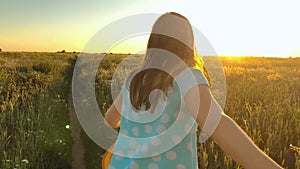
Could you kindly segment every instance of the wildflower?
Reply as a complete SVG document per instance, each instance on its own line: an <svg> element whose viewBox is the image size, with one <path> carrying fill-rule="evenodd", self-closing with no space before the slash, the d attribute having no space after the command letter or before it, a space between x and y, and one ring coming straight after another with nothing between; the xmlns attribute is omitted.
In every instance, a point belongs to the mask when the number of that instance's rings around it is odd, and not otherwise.
<svg viewBox="0 0 300 169"><path fill-rule="evenodd" d="M24 163L28 164L30 162L26 159L21 160L22 163Z"/></svg>

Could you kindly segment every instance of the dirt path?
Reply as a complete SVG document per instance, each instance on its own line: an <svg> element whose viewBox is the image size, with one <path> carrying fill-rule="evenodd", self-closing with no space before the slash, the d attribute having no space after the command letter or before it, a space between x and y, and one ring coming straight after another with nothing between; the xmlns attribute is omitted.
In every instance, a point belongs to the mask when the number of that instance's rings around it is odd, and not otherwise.
<svg viewBox="0 0 300 169"><path fill-rule="evenodd" d="M74 110L73 102L72 97L72 93L70 89L68 100L69 113L71 130L71 134L73 139L72 154L72 169L86 169L85 165L84 156L85 150L84 145L82 140L81 135L82 130L76 114Z"/></svg>

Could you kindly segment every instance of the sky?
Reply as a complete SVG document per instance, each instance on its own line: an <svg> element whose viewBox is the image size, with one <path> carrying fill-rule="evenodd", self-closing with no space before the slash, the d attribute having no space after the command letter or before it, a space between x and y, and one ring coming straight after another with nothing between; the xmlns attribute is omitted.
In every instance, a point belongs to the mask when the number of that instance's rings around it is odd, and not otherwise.
<svg viewBox="0 0 300 169"><path fill-rule="evenodd" d="M79 0L53 0L49 1L43 0L0 0L0 48L4 51L45 51L54 52L63 50L80 52L94 35L103 28L119 19L136 14L149 13L157 13L162 14L169 11L174 11L182 14L188 18L192 25L196 27L209 41L218 55L235 56L276 56L281 57L296 56L300 56L300 25L299 21L300 11L298 8L300 5L300 0L253 0L249 1L233 0L212 0L208 1L200 0L110 0L91 0L87 1ZM148 34L133 36L117 43L117 45L111 48L110 52L125 53L138 53L146 48ZM117 32L110 32L112 37Z"/></svg>

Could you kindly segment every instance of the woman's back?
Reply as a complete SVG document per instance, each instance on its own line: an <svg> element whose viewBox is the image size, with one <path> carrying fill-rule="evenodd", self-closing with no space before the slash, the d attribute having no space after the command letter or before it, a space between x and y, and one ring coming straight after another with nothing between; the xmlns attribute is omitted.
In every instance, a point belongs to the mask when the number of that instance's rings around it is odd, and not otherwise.
<svg viewBox="0 0 300 169"><path fill-rule="evenodd" d="M186 110L182 101L183 95L193 86L199 84L208 84L206 79L200 70L190 69L195 75L197 84L191 85L188 80L191 77L187 76L188 72L188 67L176 76L173 85L173 90L168 92L166 96L168 98L164 101L160 100L156 106L156 112L153 114L147 111L139 112L137 113L130 102L129 92L126 81L122 87L122 112L120 130L120 134L116 142L114 154L110 163L110 168L154 168L181 168L194 169L198 168L197 160L196 135L197 124L196 124L194 119Z"/></svg>

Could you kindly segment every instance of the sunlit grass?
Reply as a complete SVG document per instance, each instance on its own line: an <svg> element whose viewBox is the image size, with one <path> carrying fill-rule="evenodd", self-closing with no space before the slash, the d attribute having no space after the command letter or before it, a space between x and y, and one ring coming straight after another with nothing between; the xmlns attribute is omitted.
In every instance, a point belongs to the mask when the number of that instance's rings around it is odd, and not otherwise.
<svg viewBox="0 0 300 169"><path fill-rule="evenodd" d="M66 99L68 95L75 58L75 54L65 53L36 53L0 52L0 157L0 168L70 168L71 162L71 148L72 142L70 132L72 128L69 121ZM227 83L227 101L224 111L236 121L247 133L261 149L286 168L300 168L300 157L299 153L300 141L300 58L265 58L243 57L220 57L223 64ZM112 102L111 93L111 78L118 65L126 55L116 55L112 54L105 58L99 68L95 82L98 105L101 112L105 112ZM198 144L199 168L241 168L232 159L224 154L213 141L209 140L203 144ZM104 151L91 141L86 135L82 133L86 150L85 161L87 168L100 168L101 155Z"/></svg>
<svg viewBox="0 0 300 169"><path fill-rule="evenodd" d="M69 91L69 87L71 75L68 70L72 65L69 59L75 59L74 56L64 54L64 55L52 53L28 53L0 52L0 168L7 169L14 168L18 169L37 168L71 168L71 150L72 142L69 130L64 127L68 123L68 111L66 97Z"/></svg>
<svg viewBox="0 0 300 169"><path fill-rule="evenodd" d="M299 160L300 158L295 149L291 149L290 144L294 145L295 147L300 146L300 132L299 128L300 116L300 82L298 77L300 77L300 58L266 58L244 57L220 57L223 64L227 83L227 101L224 111L234 119L241 126L260 148L280 164L286 168L300 168ZM198 145L199 168L241 168L230 157L226 156L211 139L205 143ZM120 61L108 59L102 63L104 67L100 67L97 78L99 80L97 84L98 102L103 113L111 105L110 89L110 73L113 73L117 65ZM111 58L117 58L113 54ZM107 96L102 94L107 92Z"/></svg>

